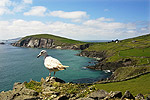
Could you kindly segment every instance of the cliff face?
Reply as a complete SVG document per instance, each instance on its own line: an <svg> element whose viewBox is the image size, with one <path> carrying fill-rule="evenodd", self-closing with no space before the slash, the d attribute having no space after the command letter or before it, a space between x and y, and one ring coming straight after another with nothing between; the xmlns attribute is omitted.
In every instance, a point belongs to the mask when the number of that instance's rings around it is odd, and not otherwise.
<svg viewBox="0 0 150 100"><path fill-rule="evenodd" d="M61 43L56 40L52 39L40 38L36 38L28 37L30 38L22 39L14 43L11 44L14 46L22 47L35 48L48 48L63 49L70 49L79 50L83 50L89 47L89 44L78 45L74 44L65 43Z"/></svg>

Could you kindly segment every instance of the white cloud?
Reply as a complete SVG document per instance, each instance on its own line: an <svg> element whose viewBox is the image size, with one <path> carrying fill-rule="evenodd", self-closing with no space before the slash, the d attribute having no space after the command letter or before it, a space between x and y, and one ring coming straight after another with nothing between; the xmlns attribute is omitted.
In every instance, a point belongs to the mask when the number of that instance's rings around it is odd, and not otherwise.
<svg viewBox="0 0 150 100"><path fill-rule="evenodd" d="M0 0L0 7L4 7L9 6L11 5L11 1L9 0Z"/></svg>
<svg viewBox="0 0 150 100"><path fill-rule="evenodd" d="M104 9L105 12L108 12L110 10L108 9Z"/></svg>
<svg viewBox="0 0 150 100"><path fill-rule="evenodd" d="M4 0L0 0L0 15L9 14L15 14L17 12L21 12L30 4L32 4L32 0L24 0L18 1Z"/></svg>
<svg viewBox="0 0 150 100"><path fill-rule="evenodd" d="M140 26L141 28L134 23L126 23L128 24L123 23L106 21L99 21L96 19L91 21L93 21L94 22L89 22L90 20L87 21L82 24L82 23L79 25L70 23L58 22L49 22L45 23L38 21L27 21L23 20L19 19L21 20L5 21L0 21L0 39L4 39L20 37L33 34L40 33L52 33L56 35L68 37L74 39L85 40L108 39L117 39L115 38L123 39L134 36L141 35L145 34L149 32L149 27L145 27L145 24L143 28ZM128 28L131 27L132 25L132 28ZM143 29L144 27L144 31Z"/></svg>
<svg viewBox="0 0 150 100"><path fill-rule="evenodd" d="M25 16L45 16L45 14L46 10L48 9L42 6L34 6L36 7L32 7L30 11L24 13Z"/></svg>
<svg viewBox="0 0 150 100"><path fill-rule="evenodd" d="M23 2L28 4L32 4L32 0L23 0Z"/></svg>
<svg viewBox="0 0 150 100"><path fill-rule="evenodd" d="M100 21L113 21L115 20L111 18L107 18L101 17L95 20Z"/></svg>
<svg viewBox="0 0 150 100"><path fill-rule="evenodd" d="M70 19L75 19L88 18L88 16L86 12L82 11L75 11L71 12L57 11L53 11L48 14L51 16L63 18Z"/></svg>
<svg viewBox="0 0 150 100"><path fill-rule="evenodd" d="M0 15L6 14L10 14L12 12L7 8L12 5L12 2L9 0L1 0L0 3Z"/></svg>

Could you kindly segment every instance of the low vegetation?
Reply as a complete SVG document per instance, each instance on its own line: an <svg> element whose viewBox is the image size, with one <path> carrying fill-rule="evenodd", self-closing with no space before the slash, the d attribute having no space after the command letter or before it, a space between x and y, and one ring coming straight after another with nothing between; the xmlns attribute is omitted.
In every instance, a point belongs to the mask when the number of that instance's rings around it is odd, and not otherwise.
<svg viewBox="0 0 150 100"><path fill-rule="evenodd" d="M41 88L42 82L37 82L32 80L28 83L25 83L26 88L32 89L38 92L41 92L42 90L42 86Z"/></svg>
<svg viewBox="0 0 150 100"><path fill-rule="evenodd" d="M150 74L145 74L147 75L143 75L134 79L126 81L120 82L111 83L103 84L95 84L95 87L98 89L103 89L107 91L107 92L114 91L120 91L124 93L127 89L128 90L135 96L140 93L144 94L144 96L146 96L150 95L150 90L149 92L150 88L150 84L149 86L150 82Z"/></svg>
<svg viewBox="0 0 150 100"><path fill-rule="evenodd" d="M116 72L112 75L115 76L114 79L115 80L122 80L128 78L139 75L143 73L150 72L150 68L148 65L147 67L143 66L139 67L135 67L131 66L132 67L121 67L114 71Z"/></svg>

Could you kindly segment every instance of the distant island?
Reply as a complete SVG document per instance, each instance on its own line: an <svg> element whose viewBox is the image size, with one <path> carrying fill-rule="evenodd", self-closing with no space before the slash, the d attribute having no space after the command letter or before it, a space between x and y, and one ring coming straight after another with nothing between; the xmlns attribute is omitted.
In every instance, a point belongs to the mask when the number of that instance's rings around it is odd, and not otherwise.
<svg viewBox="0 0 150 100"><path fill-rule="evenodd" d="M4 42L0 42L0 44L4 45L5 43Z"/></svg>

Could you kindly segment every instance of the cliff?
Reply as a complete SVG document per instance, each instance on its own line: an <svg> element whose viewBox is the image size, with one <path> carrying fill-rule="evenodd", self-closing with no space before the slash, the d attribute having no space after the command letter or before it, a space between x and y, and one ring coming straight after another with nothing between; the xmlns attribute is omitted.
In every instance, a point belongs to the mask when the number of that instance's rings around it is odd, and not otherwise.
<svg viewBox="0 0 150 100"><path fill-rule="evenodd" d="M68 49L81 50L85 49L89 47L89 44L82 42L74 40L69 39L56 36L45 34L41 34L37 35L27 36L14 43L11 44L14 46L22 47L33 48L46 48L50 49L48 48L63 49Z"/></svg>

